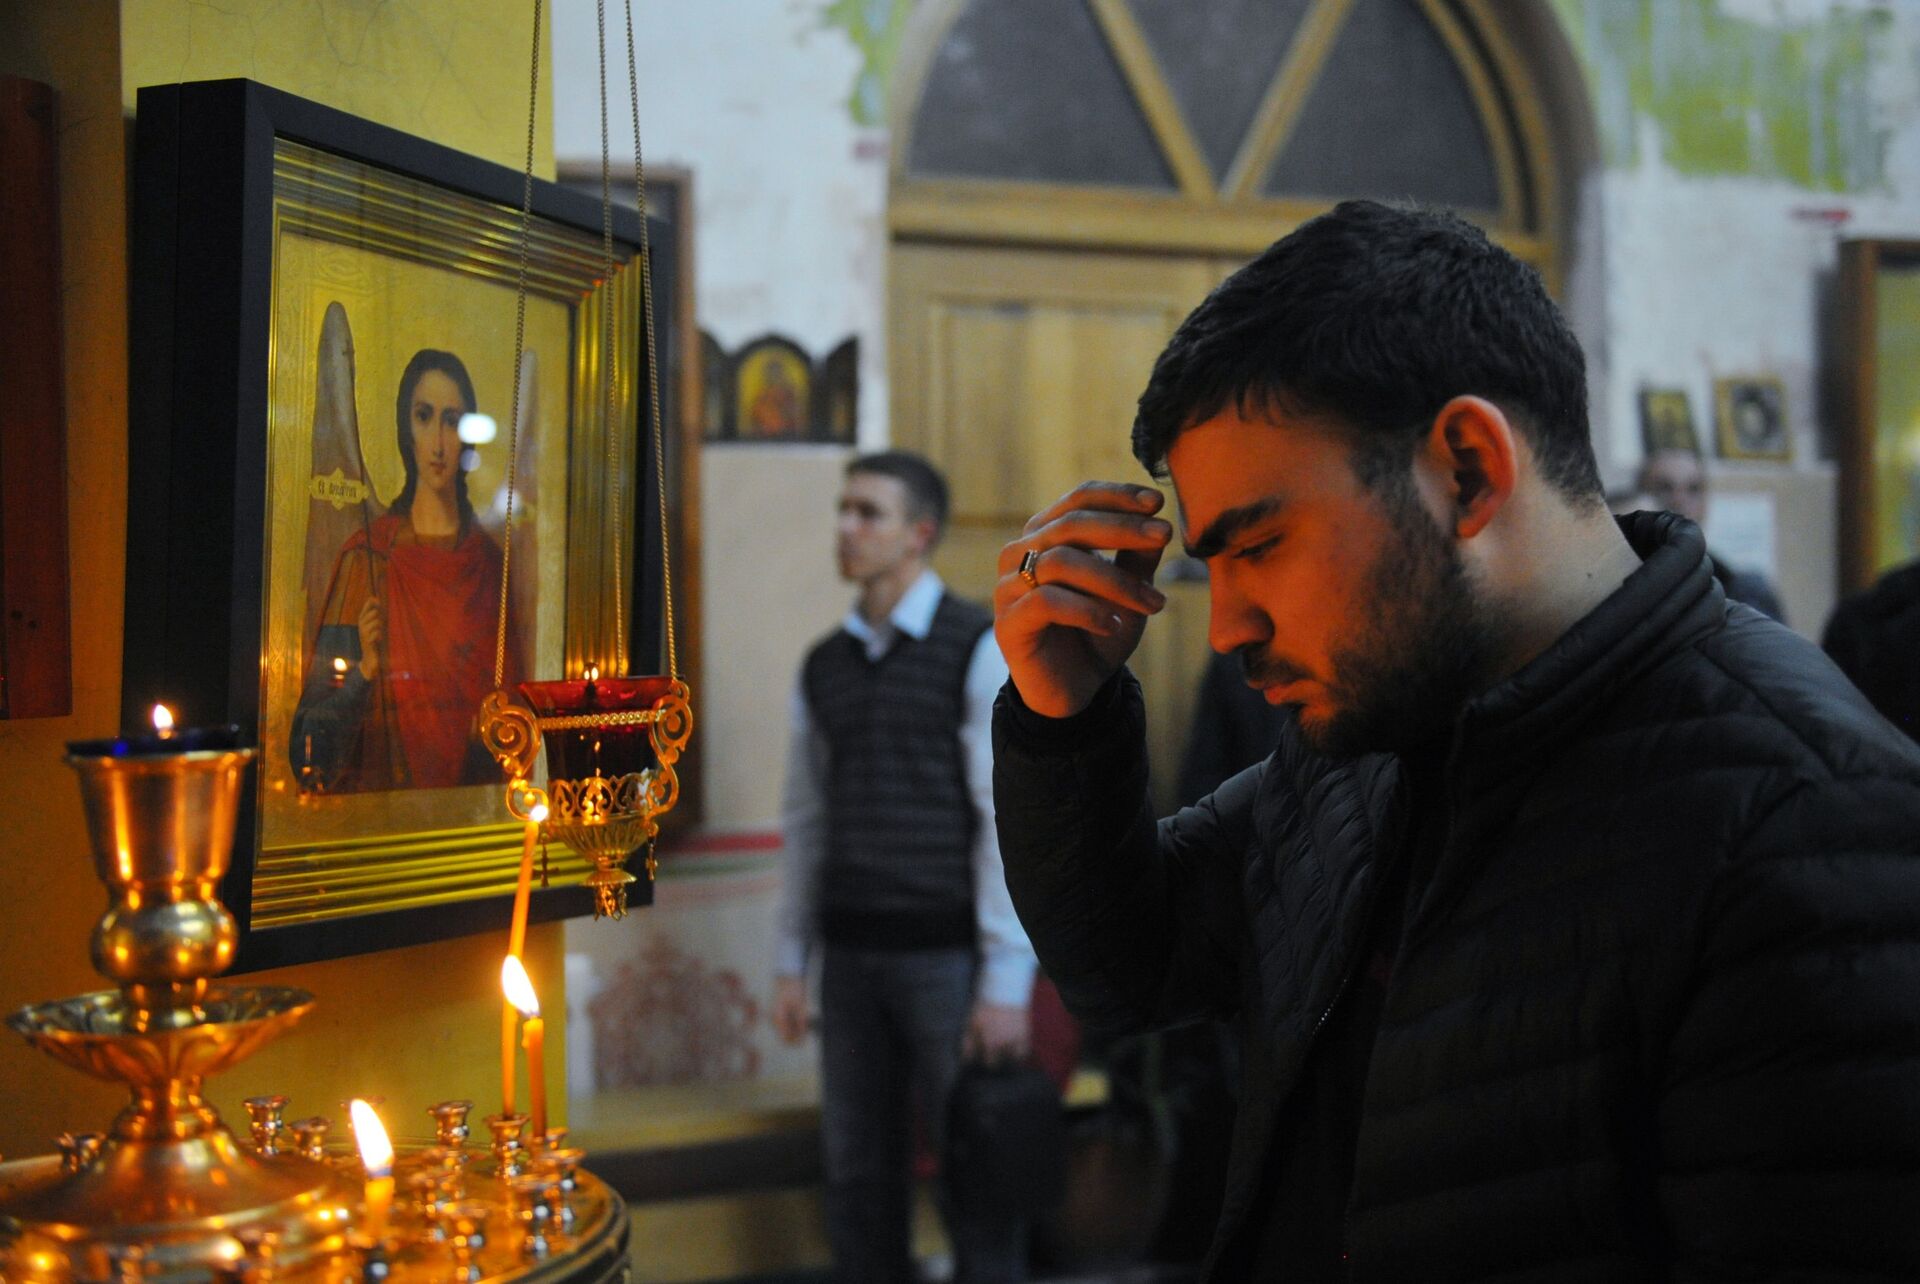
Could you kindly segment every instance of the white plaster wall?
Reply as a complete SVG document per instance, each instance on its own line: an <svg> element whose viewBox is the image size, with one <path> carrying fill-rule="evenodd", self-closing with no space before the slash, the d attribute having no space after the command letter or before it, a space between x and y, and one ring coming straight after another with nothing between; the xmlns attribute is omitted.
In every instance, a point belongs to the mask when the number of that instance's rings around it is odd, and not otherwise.
<svg viewBox="0 0 1920 1284"><path fill-rule="evenodd" d="M824 0L633 0L640 79L640 125L647 161L683 165L693 173L696 311L699 324L729 350L771 329L786 334L817 358L855 333L861 341L860 441L878 443L885 440L883 285L885 238L886 152L884 134L855 126L846 102L862 62L847 36L823 25ZM561 161L599 161L601 132L595 6L587 0L555 0L553 15L555 155ZM615 174L631 173L633 141L621 6L608 4L608 133Z"/></svg>
<svg viewBox="0 0 1920 1284"><path fill-rule="evenodd" d="M1841 238L1920 236L1920 6L1896 7L1891 43L1909 54L1879 61L1870 89L1875 120L1886 136L1885 184L1874 190L1844 193L1813 191L1784 181L1738 176L1703 177L1678 173L1665 161L1656 123L1638 119L1638 164L1609 169L1589 180L1596 196L1583 203L1599 224L1582 229L1579 241L1588 256L1596 256L1602 333L1581 336L1605 357L1592 394L1595 441L1604 472L1615 485L1629 483L1642 455L1637 395L1642 386L1677 387L1687 391L1717 494L1768 495L1775 506L1777 563L1772 568L1793 626L1816 638L1837 595L1837 471L1831 459L1835 425L1826 422L1834 286ZM1747 374L1776 374L1784 383L1795 446L1790 466L1713 459L1713 380ZM1790 9L1727 5L1759 20L1802 21L1827 7L1805 0ZM1597 91L1602 102L1618 98L1613 86ZM1712 508L1707 523L1710 541L1717 536Z"/></svg>

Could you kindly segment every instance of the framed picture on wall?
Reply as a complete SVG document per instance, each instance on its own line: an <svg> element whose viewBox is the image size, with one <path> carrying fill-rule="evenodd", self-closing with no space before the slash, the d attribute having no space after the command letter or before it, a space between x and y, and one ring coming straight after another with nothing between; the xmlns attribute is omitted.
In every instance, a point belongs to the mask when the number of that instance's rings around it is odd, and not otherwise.
<svg viewBox="0 0 1920 1284"><path fill-rule="evenodd" d="M1766 376L1715 379L1715 423L1719 453L1724 459L1786 461L1791 459L1791 436L1786 415L1784 389L1780 379Z"/></svg>
<svg viewBox="0 0 1920 1284"><path fill-rule="evenodd" d="M1838 344L1840 503L1841 591L1863 590L1885 571L1920 556L1920 241L1858 240L1842 243Z"/></svg>
<svg viewBox="0 0 1920 1284"><path fill-rule="evenodd" d="M1694 424L1691 403L1683 388L1649 388L1640 389L1639 400L1644 452L1649 455L1666 450L1681 450L1696 454L1701 452Z"/></svg>
<svg viewBox="0 0 1920 1284"><path fill-rule="evenodd" d="M807 354L794 342L778 335L766 335L743 346L734 356L732 366L733 439L750 442L806 441L811 438L813 407L813 368Z"/></svg>
<svg viewBox="0 0 1920 1284"><path fill-rule="evenodd" d="M515 369L521 174L245 80L142 88L138 97L124 719L164 700L193 722L236 722L259 749L223 898L242 924L241 969L306 961L505 926L521 834L502 806L502 774L476 737L478 702L494 688L608 662L625 600L608 552L614 523L630 529L635 496L610 483L622 470L651 486L651 463L634 455L641 321L637 219L617 209L613 271L606 271L597 201L536 182L527 245L523 357ZM587 862L555 845L550 889L534 894L537 919L589 912L591 898L574 884ZM602 353L616 361L612 406L598 394ZM659 555L655 544L627 550L627 568Z"/></svg>

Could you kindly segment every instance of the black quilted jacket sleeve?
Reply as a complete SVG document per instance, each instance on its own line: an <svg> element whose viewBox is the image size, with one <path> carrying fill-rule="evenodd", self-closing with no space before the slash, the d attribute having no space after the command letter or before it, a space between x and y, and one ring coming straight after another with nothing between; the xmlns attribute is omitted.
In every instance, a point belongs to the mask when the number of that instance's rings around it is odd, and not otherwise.
<svg viewBox="0 0 1920 1284"><path fill-rule="evenodd" d="M1668 1049L1669 1071L1660 1100L1661 1200L1683 1279L1920 1278L1920 801L1911 779L1837 776L1802 783L1774 804L1723 867L1702 920L1696 988Z"/></svg>
<svg viewBox="0 0 1920 1284"><path fill-rule="evenodd" d="M1240 931L1240 860L1248 808L1234 802L1252 794L1254 771L1216 792L1211 805L1188 809L1165 824L1164 851L1150 806L1144 740L1144 712L1139 685L1124 670L1079 716L1055 722L1025 709L1011 683L1002 689L994 714L996 818L1010 892L1043 966L1079 1020L1105 1032L1137 1031L1228 1012L1236 998L1235 945Z"/></svg>

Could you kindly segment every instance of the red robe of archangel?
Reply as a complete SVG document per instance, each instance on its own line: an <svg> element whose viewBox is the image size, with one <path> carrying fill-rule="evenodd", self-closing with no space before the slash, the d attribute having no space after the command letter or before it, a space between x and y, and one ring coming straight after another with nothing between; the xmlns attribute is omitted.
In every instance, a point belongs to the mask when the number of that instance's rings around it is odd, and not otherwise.
<svg viewBox="0 0 1920 1284"><path fill-rule="evenodd" d="M366 597L366 549L372 550L373 592L380 598L385 621L382 664L364 731L360 769L351 789L435 788L487 782L490 764L473 750L480 701L492 690L502 555L492 538L470 519L451 546L415 538L407 518L390 514L376 519L368 532L353 532L341 550L329 596L341 591L336 617L352 623ZM505 678L510 690L523 674L516 629L509 628Z"/></svg>

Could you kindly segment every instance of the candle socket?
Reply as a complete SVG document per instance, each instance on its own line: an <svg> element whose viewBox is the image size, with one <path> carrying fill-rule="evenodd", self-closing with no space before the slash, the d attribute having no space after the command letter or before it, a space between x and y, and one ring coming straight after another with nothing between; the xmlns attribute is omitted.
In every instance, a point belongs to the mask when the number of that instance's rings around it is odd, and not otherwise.
<svg viewBox="0 0 1920 1284"><path fill-rule="evenodd" d="M543 1152L539 1157L538 1162L541 1168L554 1174L563 1193L572 1194L577 1188L577 1172L587 1156L583 1149L575 1147L556 1147Z"/></svg>
<svg viewBox="0 0 1920 1284"><path fill-rule="evenodd" d="M428 1108L428 1113L435 1121L435 1134L438 1145L456 1150L463 1150L470 1135L469 1116L475 1104L469 1100L451 1100L439 1102Z"/></svg>
<svg viewBox="0 0 1920 1284"><path fill-rule="evenodd" d="M99 1132L67 1133L60 1134L56 1144L61 1152L63 1172L76 1173L84 1170L99 1157L107 1136Z"/></svg>
<svg viewBox="0 0 1920 1284"><path fill-rule="evenodd" d="M235 1232L235 1238L241 1249L241 1257L235 1264L237 1278L247 1284L267 1284L274 1279L280 1236L277 1231L266 1227L248 1227Z"/></svg>
<svg viewBox="0 0 1920 1284"><path fill-rule="evenodd" d="M327 1139L332 1125L326 1117L312 1116L293 1122L291 1126L296 1153L314 1162L325 1162Z"/></svg>
<svg viewBox="0 0 1920 1284"><path fill-rule="evenodd" d="M463 1281L473 1281L483 1277L477 1258L486 1241L484 1231L492 1205L480 1200L460 1200L447 1204L440 1212L440 1228L452 1252L455 1279Z"/></svg>
<svg viewBox="0 0 1920 1284"><path fill-rule="evenodd" d="M441 1174L437 1171L418 1169L407 1173L399 1185L400 1197L397 1205L403 1213L425 1221L431 1221L437 1206L440 1202Z"/></svg>
<svg viewBox="0 0 1920 1284"><path fill-rule="evenodd" d="M280 1094L250 1096L242 1102L249 1116L249 1132L256 1153L263 1157L270 1157L279 1153L280 1138L285 1128L283 1113L289 1098Z"/></svg>
<svg viewBox="0 0 1920 1284"><path fill-rule="evenodd" d="M491 1151L499 1173L505 1176L521 1171L529 1161L529 1154L522 1140L523 1132L529 1120L527 1115L515 1113L486 1116L485 1121L492 1135Z"/></svg>
<svg viewBox="0 0 1920 1284"><path fill-rule="evenodd" d="M361 1246L362 1256L360 1278L364 1284L385 1284L392 1272L392 1264L383 1245L375 1242L369 1242Z"/></svg>
<svg viewBox="0 0 1920 1284"><path fill-rule="evenodd" d="M552 1248L547 1235L555 1229L553 1207L561 1198L557 1179L549 1173L535 1170L514 1175L508 1181L510 1212L520 1228L522 1236L522 1255L531 1258L546 1257Z"/></svg>

